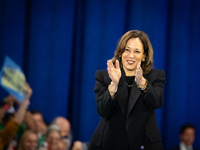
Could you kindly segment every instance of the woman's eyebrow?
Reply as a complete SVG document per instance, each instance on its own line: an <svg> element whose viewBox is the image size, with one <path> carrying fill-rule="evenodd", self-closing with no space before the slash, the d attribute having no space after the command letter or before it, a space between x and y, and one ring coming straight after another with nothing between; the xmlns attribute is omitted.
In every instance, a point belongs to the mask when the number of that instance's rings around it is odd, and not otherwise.
<svg viewBox="0 0 200 150"><path fill-rule="evenodd" d="M140 48L136 48L133 50L140 50ZM132 49L128 46L125 47L127 48Z"/></svg>

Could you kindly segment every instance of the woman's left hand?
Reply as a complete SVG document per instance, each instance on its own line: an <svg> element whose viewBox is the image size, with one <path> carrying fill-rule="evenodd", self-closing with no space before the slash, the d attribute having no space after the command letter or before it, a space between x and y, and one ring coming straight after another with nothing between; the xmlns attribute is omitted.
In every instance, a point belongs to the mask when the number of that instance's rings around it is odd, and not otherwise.
<svg viewBox="0 0 200 150"><path fill-rule="evenodd" d="M144 77L143 76L143 71L141 67L141 63L140 61L137 65L137 67L135 75L135 82L140 86L144 86L146 83L146 81Z"/></svg>

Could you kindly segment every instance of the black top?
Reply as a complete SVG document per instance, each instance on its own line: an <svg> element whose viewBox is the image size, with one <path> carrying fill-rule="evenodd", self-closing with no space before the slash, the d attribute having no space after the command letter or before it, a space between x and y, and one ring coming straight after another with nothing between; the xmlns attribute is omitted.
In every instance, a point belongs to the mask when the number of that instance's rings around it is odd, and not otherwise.
<svg viewBox="0 0 200 150"><path fill-rule="evenodd" d="M135 81L135 76L126 76L126 80L128 89L128 98L126 103L126 107L124 108L126 108L124 114L126 118L127 116L127 112L129 100L130 95L131 91L132 88Z"/></svg>
<svg viewBox="0 0 200 150"><path fill-rule="evenodd" d="M134 81L135 83L134 79L135 81L135 76L126 76L126 78L128 89L128 98L129 98Z"/></svg>

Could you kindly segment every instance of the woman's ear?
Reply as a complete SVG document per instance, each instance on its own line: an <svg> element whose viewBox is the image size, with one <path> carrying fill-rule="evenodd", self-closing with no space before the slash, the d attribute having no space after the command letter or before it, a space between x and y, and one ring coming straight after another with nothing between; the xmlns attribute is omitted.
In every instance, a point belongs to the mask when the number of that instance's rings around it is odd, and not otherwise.
<svg viewBox="0 0 200 150"><path fill-rule="evenodd" d="M144 62L146 57L146 54L143 54L142 62Z"/></svg>

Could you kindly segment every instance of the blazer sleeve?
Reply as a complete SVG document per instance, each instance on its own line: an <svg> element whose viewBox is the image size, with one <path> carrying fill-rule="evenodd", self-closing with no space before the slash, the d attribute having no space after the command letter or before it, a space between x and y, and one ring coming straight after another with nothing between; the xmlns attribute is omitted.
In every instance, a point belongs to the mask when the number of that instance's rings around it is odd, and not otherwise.
<svg viewBox="0 0 200 150"><path fill-rule="evenodd" d="M114 109L116 102L116 98L112 99L111 98L110 94L108 90L108 86L110 83L109 79L110 80L106 74L106 70L105 72L101 71L98 70L95 75L96 82L94 90L96 99L97 107L97 111L100 116L105 118L109 117L112 113Z"/></svg>
<svg viewBox="0 0 200 150"><path fill-rule="evenodd" d="M149 106L155 109L161 108L163 105L163 96L165 80L165 72L162 70L158 70L156 71L150 75L150 79L148 80L147 78L148 82L148 90L144 95L144 97L146 101Z"/></svg>

